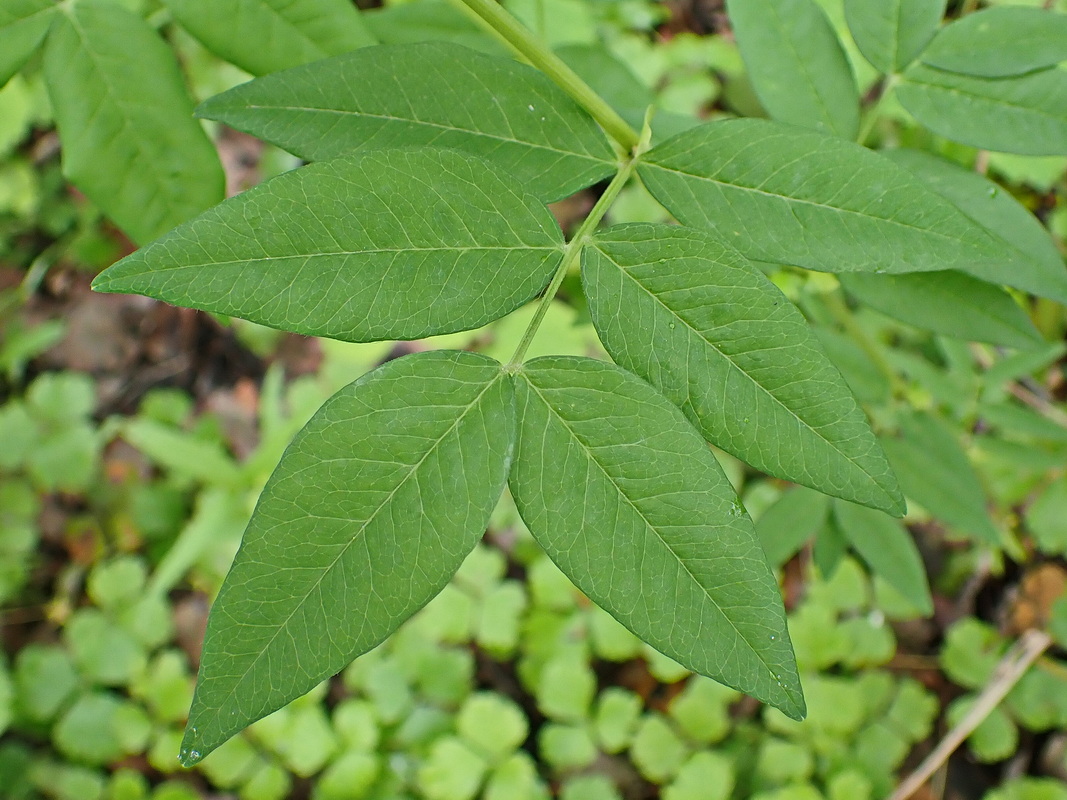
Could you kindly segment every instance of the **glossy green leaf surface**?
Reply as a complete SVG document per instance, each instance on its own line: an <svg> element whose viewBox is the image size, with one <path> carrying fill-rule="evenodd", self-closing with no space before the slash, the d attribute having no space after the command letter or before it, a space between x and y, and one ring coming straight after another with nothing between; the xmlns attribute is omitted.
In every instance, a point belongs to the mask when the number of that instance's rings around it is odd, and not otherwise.
<svg viewBox="0 0 1067 800"><path fill-rule="evenodd" d="M583 278L593 320L604 345L617 363L649 381L684 412L710 442L769 474L901 515L905 504L875 437L840 373L831 364L802 315L763 274L738 254L703 233L675 226L641 224L614 227L600 233L583 252Z"/></svg>
<svg viewBox="0 0 1067 800"><path fill-rule="evenodd" d="M7 83L21 68L41 43L49 30L57 6L52 0L6 0L0 7L0 87Z"/></svg>
<svg viewBox="0 0 1067 800"><path fill-rule="evenodd" d="M63 147L63 169L66 176L136 241L143 244L223 199L224 174L212 144L192 114L192 103L172 51L146 22L117 4L101 0L82 0L67 7L55 19L45 46L44 73Z"/></svg>
<svg viewBox="0 0 1067 800"><path fill-rule="evenodd" d="M677 136L652 149L637 170L649 191L684 224L707 229L755 260L833 272L899 273L957 268L969 270L1002 263L1009 255L998 241L910 173L874 152L855 144L763 120L743 119L709 123Z"/></svg>
<svg viewBox="0 0 1067 800"><path fill-rule="evenodd" d="M243 727L290 702L378 644L443 588L482 535L505 483L514 439L514 393L498 363L480 355L438 350L393 360L340 391L324 404L289 446L262 493L232 568L211 611L196 693L180 755L184 763L194 764Z"/></svg>
<svg viewBox="0 0 1067 800"><path fill-rule="evenodd" d="M518 442L509 485L523 520L555 563L586 594L636 634L684 666L746 692L799 719L805 710L779 592L749 519L709 448L681 412L647 383L612 364L577 357L549 357L527 362L515 377Z"/></svg>
<svg viewBox="0 0 1067 800"><path fill-rule="evenodd" d="M872 573L882 578L925 614L932 614L933 604L922 558L909 532L901 523L873 510L843 501L835 501L834 513L838 528L851 546L867 564Z"/></svg>
<svg viewBox="0 0 1067 800"><path fill-rule="evenodd" d="M851 66L829 19L814 0L727 0L727 10L749 77L762 104L774 119L851 140L856 137L859 127L859 96Z"/></svg>
<svg viewBox="0 0 1067 800"><path fill-rule="evenodd" d="M924 152L902 148L883 152L885 157L922 179L930 188L953 204L1007 248L1002 260L973 265L966 271L986 281L1012 286L1030 293L1067 303L1067 267L1048 231L1037 218L1008 192L980 174Z"/></svg>
<svg viewBox="0 0 1067 800"><path fill-rule="evenodd" d="M1013 78L989 79L964 75L916 64L903 73L905 80L897 87L897 97L905 108L923 125L949 139L983 149L1028 155L1067 155L1067 69L1051 69Z"/></svg>
<svg viewBox="0 0 1067 800"><path fill-rule="evenodd" d="M977 76L994 78L1017 75L1054 66L1067 60L1067 14L1036 8L1012 7L993 7L969 14L943 28L922 54L923 62L936 68Z"/></svg>
<svg viewBox="0 0 1067 800"><path fill-rule="evenodd" d="M198 113L271 142L308 160L322 160L359 150L425 145L458 149L491 161L544 201L558 200L613 173L615 156L601 130L579 106L537 70L507 59L490 57L453 44L425 43L369 48L258 79L204 102Z"/></svg>
<svg viewBox="0 0 1067 800"><path fill-rule="evenodd" d="M162 0L177 21L214 53L255 76L300 65L376 43L365 25L355 5L345 0Z"/></svg>
<svg viewBox="0 0 1067 800"><path fill-rule="evenodd" d="M882 443L906 496L913 499L934 516L963 533L969 534L990 544L1000 544L1000 535L985 511L986 500L980 481L952 430L942 421L928 413L912 412L901 420L901 437L885 438Z"/></svg>
<svg viewBox="0 0 1067 800"><path fill-rule="evenodd" d="M844 9L849 30L864 57L884 75L898 72L914 60L935 35L946 7L946 0L844 0Z"/></svg>
<svg viewBox="0 0 1067 800"><path fill-rule="evenodd" d="M421 148L369 152L311 165L277 177L209 211L103 272L94 283L96 290L145 294L171 303L239 317L289 331L353 341L408 339L478 327L513 311L543 289L561 256L562 234L546 207L484 161L454 151Z"/></svg>
<svg viewBox="0 0 1067 800"><path fill-rule="evenodd" d="M1019 304L1001 288L954 270L900 275L872 275L852 274L840 276L842 286L852 295L868 306L897 319L919 327L967 341L983 342L1018 348L1033 347L1042 343L1041 336Z"/></svg>

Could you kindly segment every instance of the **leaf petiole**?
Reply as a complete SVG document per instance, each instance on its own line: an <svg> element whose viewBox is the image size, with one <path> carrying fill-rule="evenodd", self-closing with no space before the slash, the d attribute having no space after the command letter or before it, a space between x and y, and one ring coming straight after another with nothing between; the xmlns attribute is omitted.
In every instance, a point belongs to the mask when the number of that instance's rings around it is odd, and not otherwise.
<svg viewBox="0 0 1067 800"><path fill-rule="evenodd" d="M570 241L566 245L562 259L544 295L515 352L505 367L507 371L514 371L519 367L564 278L577 261L583 248L631 176L642 155L649 145L648 127L646 123L646 129L636 147L634 155L623 164Z"/></svg>
<svg viewBox="0 0 1067 800"><path fill-rule="evenodd" d="M894 91L900 80L900 76L896 73L887 76L882 86L880 95L875 103L867 112L857 138L857 144L864 145L870 136L879 117L887 101Z"/></svg>

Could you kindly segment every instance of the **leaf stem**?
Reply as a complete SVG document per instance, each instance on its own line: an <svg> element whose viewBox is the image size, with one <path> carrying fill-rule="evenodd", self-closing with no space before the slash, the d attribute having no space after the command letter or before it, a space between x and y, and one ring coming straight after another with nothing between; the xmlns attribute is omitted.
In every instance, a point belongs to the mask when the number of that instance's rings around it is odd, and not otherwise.
<svg viewBox="0 0 1067 800"><path fill-rule="evenodd" d="M543 72L588 112L607 133L628 154L632 153L639 144L641 138L638 132L631 126L564 62L533 35L495 0L455 0L467 7L488 27L497 34L518 53Z"/></svg>
<svg viewBox="0 0 1067 800"><path fill-rule="evenodd" d="M531 321L528 326L518 347L505 368L512 372L519 367L563 280L580 256L581 251L632 174L634 169L647 145L647 137L643 137L635 149L635 155L623 164L570 241L566 245L560 264L543 296Z"/></svg>
<svg viewBox="0 0 1067 800"><path fill-rule="evenodd" d="M864 145L870 136L887 99L891 96L899 82L900 76L896 74L889 74L883 84L879 98L867 112L857 139L857 144Z"/></svg>

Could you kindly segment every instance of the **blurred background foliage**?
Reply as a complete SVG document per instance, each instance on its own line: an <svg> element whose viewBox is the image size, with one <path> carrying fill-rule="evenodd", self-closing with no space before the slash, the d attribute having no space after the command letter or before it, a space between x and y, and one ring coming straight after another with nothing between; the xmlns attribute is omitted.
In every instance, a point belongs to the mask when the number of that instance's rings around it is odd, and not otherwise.
<svg viewBox="0 0 1067 800"><path fill-rule="evenodd" d="M881 433L911 428L911 440L890 440L890 456L912 503L903 525L758 474L720 453L780 575L811 714L802 724L685 670L652 650L584 598L540 552L505 496L487 535L448 588L387 642L296 703L255 724L192 770L181 770L176 758L210 601L222 581L255 498L292 434L331 393L389 357L433 346L468 348L501 358L513 350L532 308L478 331L415 343L360 345L311 340L124 296L91 295L88 280L134 246L96 206L65 182L39 55L0 90L0 788L8 800L195 800L199 799L576 800L871 800L884 797L967 710L1016 635L1046 626L1057 640L919 797L1067 800L1067 417L1063 305L1015 294L1042 340L1017 346L979 344L924 331L940 310L911 310L918 328L856 302L831 275L767 267L775 281L805 312ZM506 4L636 124L654 102L662 134L722 116L762 114L717 0L510 0ZM915 147L983 173L1042 220L1062 252L1067 230L1067 158L981 153L930 134L890 100L873 132L882 145ZM407 0L362 11L368 30L383 43L444 38L492 53L503 49L452 6L439 0ZM199 101L250 77L209 53L156 0L113 0L141 17L166 38ZM232 193L298 165L292 155L210 124ZM576 280L569 280L532 350L602 356ZM637 184L624 191L610 221L666 220L663 210ZM848 38L841 0L819 0L845 41L863 92L877 79ZM565 228L588 211L594 195L585 193L553 206ZM890 544L914 538L923 563L885 556Z"/></svg>

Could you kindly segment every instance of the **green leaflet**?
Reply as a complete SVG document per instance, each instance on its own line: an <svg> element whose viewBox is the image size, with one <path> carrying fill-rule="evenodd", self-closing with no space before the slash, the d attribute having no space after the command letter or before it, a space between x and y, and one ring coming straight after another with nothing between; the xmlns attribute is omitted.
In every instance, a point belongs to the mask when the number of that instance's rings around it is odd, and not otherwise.
<svg viewBox="0 0 1067 800"><path fill-rule="evenodd" d="M883 74L896 73L913 61L934 36L945 10L947 0L845 0L844 7L849 29L863 56Z"/></svg>
<svg viewBox="0 0 1067 800"><path fill-rule="evenodd" d="M848 59L826 14L813 0L728 0L727 9L749 77L763 105L774 119L854 140L858 132L860 112L858 90Z"/></svg>
<svg viewBox="0 0 1067 800"><path fill-rule="evenodd" d="M355 5L345 0L162 0L177 21L214 53L254 75L285 69L373 44L375 40L365 26Z"/></svg>
<svg viewBox="0 0 1067 800"><path fill-rule="evenodd" d="M986 281L1012 286L1034 294L1067 303L1067 274L1062 257L1045 227L1007 191L983 176L933 155L912 149L897 149L883 152L885 157L922 179L926 185L953 204L1007 247L1004 259L998 262L972 266L968 271Z"/></svg>
<svg viewBox="0 0 1067 800"><path fill-rule="evenodd" d="M48 31L57 7L53 0L6 0L0 8L0 87L4 86L22 67L33 53L40 45Z"/></svg>
<svg viewBox="0 0 1067 800"><path fill-rule="evenodd" d="M848 543L835 518L830 516L818 533L812 549L812 560L822 576L826 579L832 578L845 555L848 548Z"/></svg>
<svg viewBox="0 0 1067 800"><path fill-rule="evenodd" d="M146 22L115 3L104 0L83 0L64 7L56 18L47 39L44 58L44 73L63 147L63 173L139 244L145 243L223 199L224 177L215 149L192 115L193 106L172 51Z"/></svg>
<svg viewBox="0 0 1067 800"><path fill-rule="evenodd" d="M353 341L410 339L478 327L504 315L531 299L546 285L562 253L562 234L547 209L485 162L455 151L422 148L368 152L308 166L282 175L212 209L103 272L93 284L100 291L140 293L180 305L236 316L289 331Z"/></svg>
<svg viewBox="0 0 1067 800"><path fill-rule="evenodd" d="M446 0L420 0L416 2L395 4L364 10L361 15L365 23L377 40L383 44L408 44L431 41L453 43L494 56L511 58L510 51L505 45L454 5Z"/></svg>
<svg viewBox="0 0 1067 800"><path fill-rule="evenodd" d="M855 144L763 120L741 119L707 124L679 135L652 149L637 170L649 191L685 225L705 228L755 260L833 272L895 273L956 268L971 271L1001 265L1010 255L1005 246L912 175L876 153Z"/></svg>
<svg viewBox="0 0 1067 800"><path fill-rule="evenodd" d="M923 125L946 138L979 148L1028 155L1067 155L1067 69L1050 69L1015 78L988 79L958 74L915 64L904 73L904 80L897 89L897 96L904 107Z"/></svg>
<svg viewBox="0 0 1067 800"><path fill-rule="evenodd" d="M537 70L506 59L489 57L453 44L427 43L369 48L262 78L207 100L198 113L263 138L311 161L331 158L356 150L421 145L454 148L488 159L545 202L560 199L613 173L616 157L600 129L580 107Z"/></svg>
<svg viewBox="0 0 1067 800"><path fill-rule="evenodd" d="M965 16L942 29L922 54L923 63L943 70L990 78L1013 76L1054 66L1067 60L1067 15L1037 8L1000 7L986 9Z"/></svg>
<svg viewBox="0 0 1067 800"><path fill-rule="evenodd" d="M925 615L932 614L933 606L922 558L908 530L899 522L881 513L850 503L838 500L834 502L834 514L838 528L851 546L867 564L872 573L882 578L916 606Z"/></svg>
<svg viewBox="0 0 1067 800"><path fill-rule="evenodd" d="M830 498L823 494L804 487L795 487L784 494L757 520L755 528L769 563L776 568L781 567L811 538L825 526L830 509Z"/></svg>
<svg viewBox="0 0 1067 800"><path fill-rule="evenodd" d="M871 275L853 274L840 276L842 287L865 304L892 317L924 329L969 341L984 342L1018 348L1026 348L1041 344L1043 339L1019 304L1000 288L959 272L942 271L901 275Z"/></svg>
<svg viewBox="0 0 1067 800"><path fill-rule="evenodd" d="M239 730L293 700L377 645L442 589L482 535L505 483L514 439L514 397L511 383L492 359L467 353L436 351L393 360L346 387L327 401L289 446L261 495L233 566L211 611L196 693L180 755L184 764L194 764Z"/></svg>
<svg viewBox="0 0 1067 800"><path fill-rule="evenodd" d="M804 716L805 708L777 585L768 567L750 521L709 448L678 409L645 382L608 363L576 357L548 357L528 362L515 377L520 432L509 484L521 516L546 552L581 590L639 636L686 667L769 702L796 719Z"/></svg>
<svg viewBox="0 0 1067 800"><path fill-rule="evenodd" d="M681 408L710 442L769 474L900 515L905 511L904 501L873 433L839 372L830 363L801 314L772 283L742 257L705 234L674 226L642 224L613 227L597 235L583 253L583 278L593 320L606 349L619 364L649 381Z"/></svg>
<svg viewBox="0 0 1067 800"><path fill-rule="evenodd" d="M937 418L927 413L913 412L901 419L902 438L882 439L882 443L906 496L913 499L934 516L962 532L994 545L1000 544L1000 535L985 511L986 499L979 479L951 429Z"/></svg>

